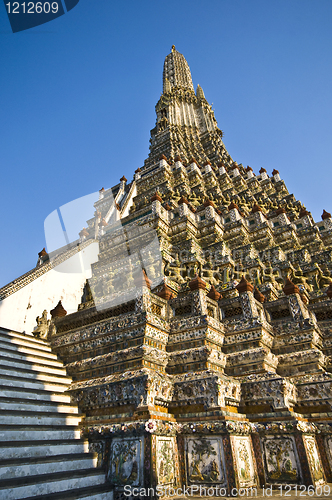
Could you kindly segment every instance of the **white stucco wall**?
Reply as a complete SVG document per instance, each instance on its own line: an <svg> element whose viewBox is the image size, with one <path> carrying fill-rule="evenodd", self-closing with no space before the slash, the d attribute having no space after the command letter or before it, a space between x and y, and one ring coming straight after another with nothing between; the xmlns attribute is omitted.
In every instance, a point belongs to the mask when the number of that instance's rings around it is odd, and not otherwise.
<svg viewBox="0 0 332 500"><path fill-rule="evenodd" d="M96 241L58 266L52 269L11 295L0 301L0 326L2 327L20 332L25 331L28 335L33 331L36 326L36 317L41 315L45 308L48 312L55 307L60 299L67 313L71 313L77 311L78 304L81 302L81 298L85 281L91 277L91 264L97 261L99 250L99 243ZM48 318L51 317L49 313Z"/></svg>

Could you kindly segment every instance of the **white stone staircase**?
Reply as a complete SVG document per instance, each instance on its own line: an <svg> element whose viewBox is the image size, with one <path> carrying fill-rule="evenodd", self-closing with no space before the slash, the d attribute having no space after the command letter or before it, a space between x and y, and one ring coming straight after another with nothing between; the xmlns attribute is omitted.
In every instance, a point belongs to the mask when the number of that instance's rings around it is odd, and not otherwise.
<svg viewBox="0 0 332 500"><path fill-rule="evenodd" d="M109 486L105 482L105 470L96 467L96 456L88 452L88 442L81 440L78 425L82 417L78 412L78 408L72 405L69 396L64 393L72 380L67 377L65 369L46 343L33 337L0 328L0 500L16 500L20 499L33 500L72 500L76 499L93 500L111 500L113 496Z"/></svg>

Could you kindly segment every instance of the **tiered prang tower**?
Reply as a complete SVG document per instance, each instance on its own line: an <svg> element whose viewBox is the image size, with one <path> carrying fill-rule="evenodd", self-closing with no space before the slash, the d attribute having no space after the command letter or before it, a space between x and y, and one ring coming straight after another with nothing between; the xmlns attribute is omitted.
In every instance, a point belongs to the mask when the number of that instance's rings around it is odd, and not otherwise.
<svg viewBox="0 0 332 500"><path fill-rule="evenodd" d="M233 161L226 149L212 109L199 85L195 93L188 64L174 46L164 62L163 93L156 106L157 121L151 135L150 153L142 168L138 168L130 184L123 176L118 185L109 190L101 190L94 217L80 235L82 241L91 238L99 239L100 255L77 312L53 320L51 344L66 365L68 374L75 379L69 390L84 414L83 430L108 467L108 479L114 486L115 498L122 498L125 486L142 487L195 485L231 489L286 484L320 485L332 480L331 370L332 336L332 216L324 210L321 222L315 223L310 213L287 189L277 170L269 175L263 167L256 176L251 168ZM142 244L141 232L144 228L155 231L160 242L163 282L157 282L158 265L152 258L141 270L133 260L115 267L113 263L124 258L130 234L131 256ZM128 290L136 290L129 300L120 300L112 306L116 297L127 297Z"/></svg>

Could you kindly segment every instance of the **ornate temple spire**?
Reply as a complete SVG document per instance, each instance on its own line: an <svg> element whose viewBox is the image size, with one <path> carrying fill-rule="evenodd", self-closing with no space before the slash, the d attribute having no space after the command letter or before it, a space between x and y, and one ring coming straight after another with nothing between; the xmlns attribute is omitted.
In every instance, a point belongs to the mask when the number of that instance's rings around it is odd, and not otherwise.
<svg viewBox="0 0 332 500"><path fill-rule="evenodd" d="M194 91L190 69L188 64L184 56L176 50L173 44L172 49L170 54L166 56L164 64L163 75L163 92L165 93L175 86L184 88L188 90Z"/></svg>
<svg viewBox="0 0 332 500"><path fill-rule="evenodd" d="M180 155L183 161L187 163L191 157L195 157L199 163L204 164L208 161L212 166L222 162L226 165L232 165L232 159L226 150L222 140L222 132L218 127L212 107L205 98L202 88L198 84L196 95L194 89L190 69L185 57L175 49L174 44L171 53L165 57L163 72L163 92L156 106L156 126L151 130L150 149L149 157L145 161L143 169L155 168L162 154L172 162L176 156Z"/></svg>

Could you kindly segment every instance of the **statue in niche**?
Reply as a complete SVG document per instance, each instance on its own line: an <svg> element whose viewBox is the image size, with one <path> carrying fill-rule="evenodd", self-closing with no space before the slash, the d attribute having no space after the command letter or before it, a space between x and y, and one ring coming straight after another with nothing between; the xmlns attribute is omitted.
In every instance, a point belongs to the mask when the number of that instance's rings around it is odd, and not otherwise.
<svg viewBox="0 0 332 500"><path fill-rule="evenodd" d="M280 269L281 276L284 282L292 273L293 273L294 269L292 265L289 261L283 261L278 268L279 269Z"/></svg>
<svg viewBox="0 0 332 500"><path fill-rule="evenodd" d="M290 274L290 278L292 282L296 285L303 285L305 289L309 292L313 289L312 288L307 282L307 278L304 275L302 270L299 264L298 263L294 271Z"/></svg>
<svg viewBox="0 0 332 500"><path fill-rule="evenodd" d="M156 278L158 270L158 266L159 262L158 260L156 261L154 256L151 251L148 251L148 255L144 258L145 269L149 278L153 280Z"/></svg>
<svg viewBox="0 0 332 500"><path fill-rule="evenodd" d="M186 281L183 277L181 273L181 265L179 260L175 260L171 263L167 262L165 266L165 270L164 271L166 276L167 276L172 280L180 284L184 283Z"/></svg>
<svg viewBox="0 0 332 500"><path fill-rule="evenodd" d="M215 275L216 279L220 279L218 280L224 283L227 283L233 280L234 274L234 270L233 266L229 265L228 265L224 267L220 267L218 272Z"/></svg>
<svg viewBox="0 0 332 500"><path fill-rule="evenodd" d="M170 197L171 201L175 202L176 204L178 201L181 197L178 189L176 188L173 192Z"/></svg>
<svg viewBox="0 0 332 500"><path fill-rule="evenodd" d="M134 213L136 211L136 207L137 208L135 203L133 201L133 203L130 208L129 210L130 214Z"/></svg>
<svg viewBox="0 0 332 500"><path fill-rule="evenodd" d="M314 263L313 267L307 272L307 276L308 282L311 286L313 290L317 291L319 288L319 276L321 272L321 271L317 263Z"/></svg>
<svg viewBox="0 0 332 500"><path fill-rule="evenodd" d="M164 116L163 116L158 124L158 131L162 131L165 130L168 124L168 119Z"/></svg>
<svg viewBox="0 0 332 500"><path fill-rule="evenodd" d="M193 191L189 197L189 200L191 204L195 207L196 207L200 206L200 202L199 199L194 191Z"/></svg>
<svg viewBox="0 0 332 500"><path fill-rule="evenodd" d="M135 286L134 273L135 267L133 264L132 260L130 258L130 260L127 273L127 285L128 289L129 289ZM114 288L112 284L110 286L109 292L112 293L114 292ZM112 290L111 288L112 286Z"/></svg>
<svg viewBox="0 0 332 500"><path fill-rule="evenodd" d="M51 321L47 319L47 310L44 310L40 318L38 315L36 319L37 324L37 328L33 331L33 335L37 338L45 340L47 339L48 335L49 328Z"/></svg>
<svg viewBox="0 0 332 500"><path fill-rule="evenodd" d="M249 270L250 282L256 283L254 284L256 285L260 285L262 284L261 273L261 269L258 267L254 267L250 269Z"/></svg>
<svg viewBox="0 0 332 500"><path fill-rule="evenodd" d="M272 267L267 267L264 271L262 278L263 283L270 283L272 284L274 288L278 290L280 287L279 283L276 280L274 276Z"/></svg>
<svg viewBox="0 0 332 500"><path fill-rule="evenodd" d="M81 301L82 305L84 303L89 303L87 302L93 301L93 297L92 293L88 280L87 280L85 284L83 289L83 293Z"/></svg>
<svg viewBox="0 0 332 500"><path fill-rule="evenodd" d="M330 273L326 264L322 264L318 269L319 270L317 278L318 282L320 288L324 288L325 286L329 286L331 282L331 278Z"/></svg>
<svg viewBox="0 0 332 500"><path fill-rule="evenodd" d="M282 272L279 267L275 267L272 269L274 280L282 287L284 284L285 279L283 276Z"/></svg>
<svg viewBox="0 0 332 500"><path fill-rule="evenodd" d="M195 260L190 262L185 263L185 279L186 281L190 281L197 276L201 277L201 272L202 266L201 268L201 263Z"/></svg>
<svg viewBox="0 0 332 500"><path fill-rule="evenodd" d="M209 259L206 264L203 268L202 273L202 279L215 286L216 285L220 284L219 283L215 277L215 272L213 269L212 263L211 263Z"/></svg>

